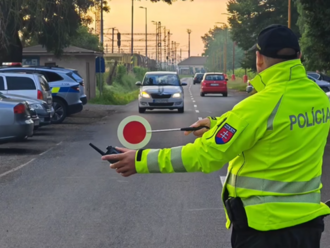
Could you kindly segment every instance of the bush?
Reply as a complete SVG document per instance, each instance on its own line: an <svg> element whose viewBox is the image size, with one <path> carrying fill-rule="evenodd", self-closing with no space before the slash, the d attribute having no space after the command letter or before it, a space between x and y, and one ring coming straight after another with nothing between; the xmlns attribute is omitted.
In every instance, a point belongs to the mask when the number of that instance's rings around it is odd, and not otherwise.
<svg viewBox="0 0 330 248"><path fill-rule="evenodd" d="M133 71L136 77L139 81L142 81L146 72L149 71L145 68L141 67L135 67L134 66Z"/></svg>
<svg viewBox="0 0 330 248"><path fill-rule="evenodd" d="M127 70L125 66L123 65L118 65L116 69L117 70L116 73L116 80L121 81L123 77L123 76L127 74Z"/></svg>
<svg viewBox="0 0 330 248"><path fill-rule="evenodd" d="M237 69L235 69L235 76L239 78L243 78L243 77L245 74L245 69L241 68ZM250 70L247 70L248 79L253 79L256 75L256 73ZM231 73L230 76L232 75ZM229 75L228 76L229 78Z"/></svg>

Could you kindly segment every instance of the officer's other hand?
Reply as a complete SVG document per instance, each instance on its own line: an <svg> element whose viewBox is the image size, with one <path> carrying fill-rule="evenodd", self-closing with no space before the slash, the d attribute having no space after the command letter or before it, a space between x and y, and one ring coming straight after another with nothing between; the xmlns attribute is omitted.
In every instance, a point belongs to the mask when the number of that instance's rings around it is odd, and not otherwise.
<svg viewBox="0 0 330 248"><path fill-rule="evenodd" d="M205 126L210 127L210 120L207 118L200 120L191 125L190 127L196 127ZM193 132L194 135L198 137L202 137L204 133L208 131L210 129L203 128L203 129L196 131ZM184 132L185 135L189 135L191 132L192 131L186 132L188 131Z"/></svg>
<svg viewBox="0 0 330 248"><path fill-rule="evenodd" d="M115 160L119 161L115 163L110 165L110 168L115 169L116 169L117 173L121 174L124 177L128 177L132 175L138 173L136 172L135 163L135 158L136 152L135 150L131 150L124 148L119 148L115 148L123 153L120 154L108 155L102 157L102 160Z"/></svg>

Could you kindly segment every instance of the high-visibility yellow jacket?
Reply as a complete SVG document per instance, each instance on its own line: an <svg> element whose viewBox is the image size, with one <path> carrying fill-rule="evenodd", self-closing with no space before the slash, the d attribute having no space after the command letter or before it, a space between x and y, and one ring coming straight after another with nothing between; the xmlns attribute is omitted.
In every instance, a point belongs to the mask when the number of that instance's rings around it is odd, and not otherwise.
<svg viewBox="0 0 330 248"><path fill-rule="evenodd" d="M307 78L306 71L300 60L292 60L274 65L258 75L250 82L258 92L237 104L232 110L217 118L211 118L211 129L193 143L169 149L148 149L137 153L135 164L138 173L202 172L209 173L219 170L229 161L228 173L223 189L223 202L229 197L238 197L242 199L250 227L262 231L275 230L292 226L307 222L319 216L330 214L330 209L321 200L320 191L322 187L321 180L323 155L330 127L330 106L329 99L316 83ZM227 229L231 226L227 216Z"/></svg>

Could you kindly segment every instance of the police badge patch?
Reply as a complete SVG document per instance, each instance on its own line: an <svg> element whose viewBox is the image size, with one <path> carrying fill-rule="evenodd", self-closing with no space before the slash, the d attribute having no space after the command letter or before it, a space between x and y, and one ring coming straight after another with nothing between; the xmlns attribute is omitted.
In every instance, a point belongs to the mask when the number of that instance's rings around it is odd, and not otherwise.
<svg viewBox="0 0 330 248"><path fill-rule="evenodd" d="M216 144L225 144L229 142L232 138L236 132L237 130L226 123L219 131L215 137L215 140Z"/></svg>

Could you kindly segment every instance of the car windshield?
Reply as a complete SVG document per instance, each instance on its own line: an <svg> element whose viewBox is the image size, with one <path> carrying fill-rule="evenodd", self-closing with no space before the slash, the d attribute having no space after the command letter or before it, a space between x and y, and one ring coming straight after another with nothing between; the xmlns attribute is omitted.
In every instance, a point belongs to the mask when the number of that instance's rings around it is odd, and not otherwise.
<svg viewBox="0 0 330 248"><path fill-rule="evenodd" d="M176 86L180 86L180 81L177 75L173 74L174 75L170 74L147 74L144 79L143 82L143 86L152 86L167 85Z"/></svg>
<svg viewBox="0 0 330 248"><path fill-rule="evenodd" d="M225 80L225 79L224 75L220 74L214 74L212 75L206 75L205 80L208 81L221 81Z"/></svg>

